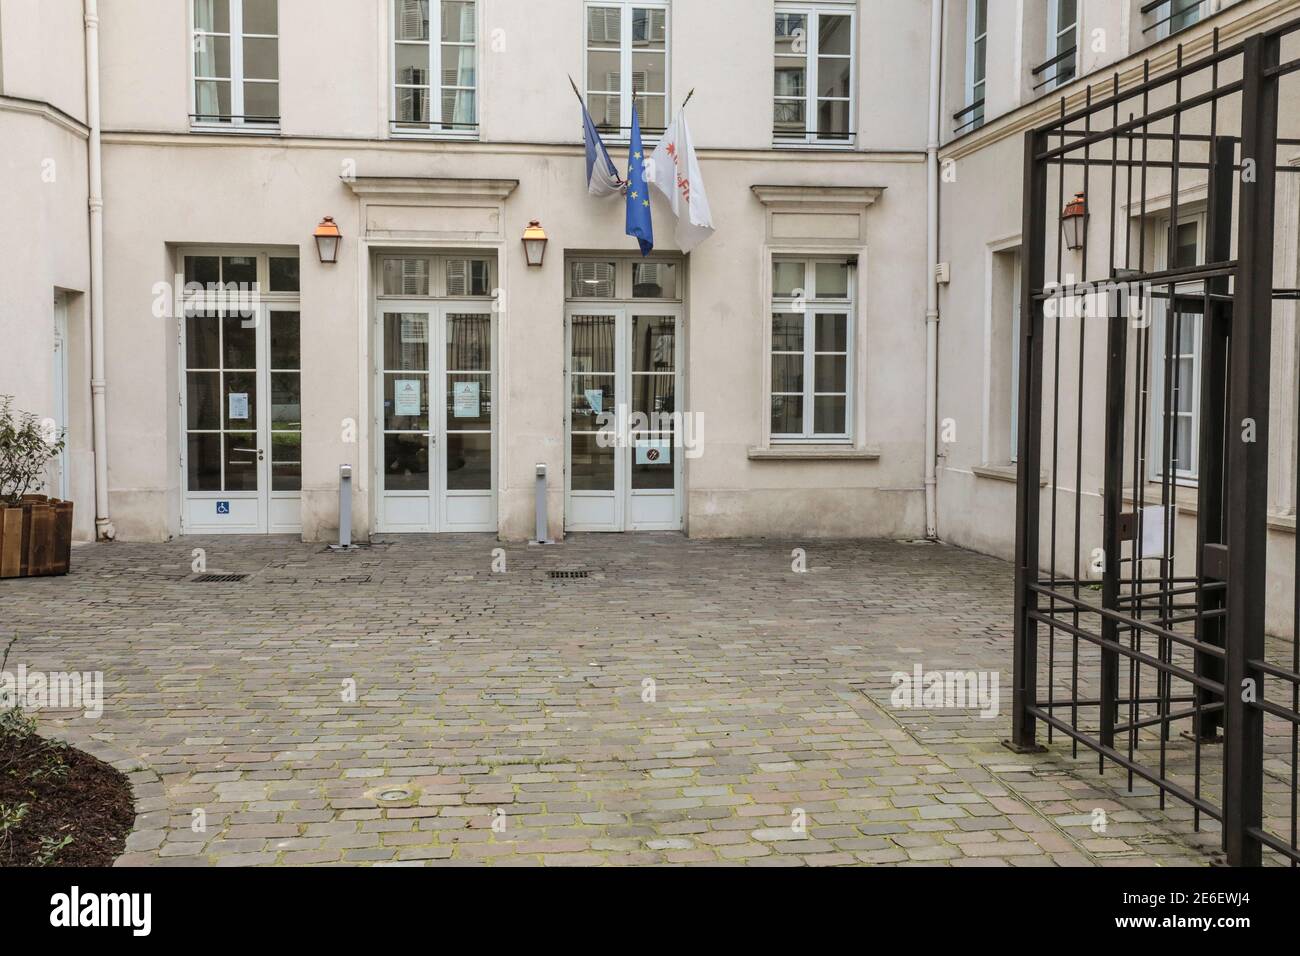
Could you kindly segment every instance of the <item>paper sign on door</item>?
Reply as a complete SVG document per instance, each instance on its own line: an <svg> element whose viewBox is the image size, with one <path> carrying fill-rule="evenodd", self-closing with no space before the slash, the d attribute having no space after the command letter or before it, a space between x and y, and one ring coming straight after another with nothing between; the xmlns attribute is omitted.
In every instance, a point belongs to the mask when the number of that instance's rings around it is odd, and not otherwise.
<svg viewBox="0 0 1300 956"><path fill-rule="evenodd" d="M1140 509L1141 531L1141 558L1165 558L1165 543L1168 535L1167 524L1168 520L1166 507L1161 506L1153 506Z"/></svg>
<svg viewBox="0 0 1300 956"><path fill-rule="evenodd" d="M248 393L241 393L231 392L228 396L228 418L231 420L247 420L249 417L249 397Z"/></svg>
<svg viewBox="0 0 1300 956"><path fill-rule="evenodd" d="M671 441L664 439L656 440L637 440L635 444L635 463L639 465L664 465L671 464Z"/></svg>
<svg viewBox="0 0 1300 956"><path fill-rule="evenodd" d="M601 414L603 409L603 390L599 389L585 389L585 396L590 407L595 414Z"/></svg>
<svg viewBox="0 0 1300 956"><path fill-rule="evenodd" d="M419 416L421 412L420 388L421 384L419 379L399 379L394 381L394 414L400 416Z"/></svg>
<svg viewBox="0 0 1300 956"><path fill-rule="evenodd" d="M458 382L453 384L453 415L457 418L480 418L480 403L479 394L480 386L478 382Z"/></svg>

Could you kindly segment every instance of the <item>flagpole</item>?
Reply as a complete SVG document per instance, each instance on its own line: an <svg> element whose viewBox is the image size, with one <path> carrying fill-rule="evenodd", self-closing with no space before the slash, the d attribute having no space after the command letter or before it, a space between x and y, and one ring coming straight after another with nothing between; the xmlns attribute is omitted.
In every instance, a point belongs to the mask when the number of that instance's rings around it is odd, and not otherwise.
<svg viewBox="0 0 1300 956"><path fill-rule="evenodd" d="M585 103L571 75L566 74L573 90L580 103L585 107Z"/></svg>
<svg viewBox="0 0 1300 956"><path fill-rule="evenodd" d="M685 108L688 103L689 103L695 92L693 87L689 92L687 96L679 109L679 112Z"/></svg>

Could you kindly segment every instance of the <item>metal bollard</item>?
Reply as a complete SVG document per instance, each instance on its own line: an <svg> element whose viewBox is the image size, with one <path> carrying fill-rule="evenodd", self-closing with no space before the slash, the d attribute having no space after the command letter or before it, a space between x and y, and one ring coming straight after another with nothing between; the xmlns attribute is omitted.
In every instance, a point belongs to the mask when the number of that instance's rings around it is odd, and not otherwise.
<svg viewBox="0 0 1300 956"><path fill-rule="evenodd" d="M343 551L352 550L352 466L348 464L341 464L339 474L339 540L337 545L331 546L331 550L338 550Z"/></svg>
<svg viewBox="0 0 1300 956"><path fill-rule="evenodd" d="M547 538L548 527L547 512L547 466L543 463L538 463L536 467L535 494L535 507L536 511L535 526L535 539L529 543L541 545L550 543Z"/></svg>

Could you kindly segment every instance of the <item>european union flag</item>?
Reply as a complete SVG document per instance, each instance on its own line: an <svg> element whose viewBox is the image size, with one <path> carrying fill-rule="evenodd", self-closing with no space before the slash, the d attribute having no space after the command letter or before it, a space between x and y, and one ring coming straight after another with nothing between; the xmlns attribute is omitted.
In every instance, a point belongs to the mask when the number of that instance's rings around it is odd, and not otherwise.
<svg viewBox="0 0 1300 956"><path fill-rule="evenodd" d="M638 238L642 256L647 256L654 246L652 218L649 191L645 180L644 167L645 162L638 116L634 104L632 114L632 123L626 191L626 234Z"/></svg>

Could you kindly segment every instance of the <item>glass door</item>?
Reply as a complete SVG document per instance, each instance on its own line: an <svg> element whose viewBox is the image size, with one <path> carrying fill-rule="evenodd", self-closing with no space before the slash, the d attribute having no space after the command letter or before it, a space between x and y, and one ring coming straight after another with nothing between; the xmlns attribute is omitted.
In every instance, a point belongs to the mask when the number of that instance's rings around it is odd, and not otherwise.
<svg viewBox="0 0 1300 956"><path fill-rule="evenodd" d="M635 308L573 309L568 322L568 392L570 401L566 479L566 528L573 531L678 530L682 529L682 468L678 445L681 342L677 307L639 306Z"/></svg>
<svg viewBox="0 0 1300 956"><path fill-rule="evenodd" d="M293 533L301 530L301 450L300 315L296 308L258 306L252 315L205 309L182 319L181 350L184 369L180 400L185 438L181 455L185 493L182 529L187 533Z"/></svg>
<svg viewBox="0 0 1300 956"><path fill-rule="evenodd" d="M439 326L444 338L441 392L445 398L438 423L443 453L438 460L441 489L440 531L497 531L493 473L494 437L493 315L480 304L475 307L451 305L441 307Z"/></svg>
<svg viewBox="0 0 1300 956"><path fill-rule="evenodd" d="M381 420L378 427L379 531L392 532L495 531L493 314L479 305L388 303L381 307L378 325L379 378L376 398Z"/></svg>
<svg viewBox="0 0 1300 956"><path fill-rule="evenodd" d="M678 530L682 527L680 502L681 472L678 402L678 378L680 338L677 334L678 321L675 310L650 312L638 308L627 321L629 339L629 377L632 415L629 425L628 474L626 525L628 530Z"/></svg>
<svg viewBox="0 0 1300 956"><path fill-rule="evenodd" d="M626 485L624 457L616 454L617 431L604 425L626 401L625 392L619 388L621 358L625 358L625 349L618 346L624 315L622 309L572 310L568 323L569 435L566 468L566 528L577 531L615 531L623 529L623 496L619 493Z"/></svg>
<svg viewBox="0 0 1300 956"><path fill-rule="evenodd" d="M258 447L267 449L266 470L260 478L268 485L268 530L271 534L301 531L302 445L301 316L298 308L271 306L267 314L268 325L261 392L270 396L263 434L267 437Z"/></svg>
<svg viewBox="0 0 1300 956"><path fill-rule="evenodd" d="M257 358L263 342L264 324L255 317L205 309L184 318L183 350L185 367L182 400L186 439L183 454L186 483L185 531L193 533L229 532L254 533L267 531L263 473L265 447L259 443L258 415L260 411Z"/></svg>

